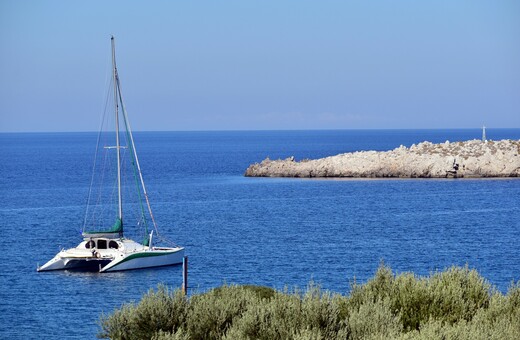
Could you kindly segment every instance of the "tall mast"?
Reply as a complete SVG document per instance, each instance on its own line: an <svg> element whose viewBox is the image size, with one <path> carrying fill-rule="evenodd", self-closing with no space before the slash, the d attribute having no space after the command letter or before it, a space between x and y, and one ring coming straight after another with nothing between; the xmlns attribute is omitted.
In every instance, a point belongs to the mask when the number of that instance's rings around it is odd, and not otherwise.
<svg viewBox="0 0 520 340"><path fill-rule="evenodd" d="M115 43L113 35L111 38L112 56L113 75L114 93L114 99L115 121L116 142L117 162L117 173L118 195L118 216L122 223L122 205L121 182L121 165L119 131L118 103L118 92L117 90L118 78L115 57Z"/></svg>
<svg viewBox="0 0 520 340"><path fill-rule="evenodd" d="M142 188L147 205L150 216L155 229L156 235L159 235L155 219L154 218L148 196L143 177L139 162L130 124L127 114L121 91L121 87L118 78L117 80L118 84L117 85L118 92L124 121L126 129L128 133L132 151L139 176Z"/></svg>

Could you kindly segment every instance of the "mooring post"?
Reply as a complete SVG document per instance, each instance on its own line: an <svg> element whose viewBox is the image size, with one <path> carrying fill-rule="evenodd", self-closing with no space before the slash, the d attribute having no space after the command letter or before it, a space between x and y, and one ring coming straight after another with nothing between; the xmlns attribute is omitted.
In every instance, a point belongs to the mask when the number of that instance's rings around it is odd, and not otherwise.
<svg viewBox="0 0 520 340"><path fill-rule="evenodd" d="M188 285L188 256L184 256L183 259L183 277L182 292L185 294L183 295L187 295Z"/></svg>

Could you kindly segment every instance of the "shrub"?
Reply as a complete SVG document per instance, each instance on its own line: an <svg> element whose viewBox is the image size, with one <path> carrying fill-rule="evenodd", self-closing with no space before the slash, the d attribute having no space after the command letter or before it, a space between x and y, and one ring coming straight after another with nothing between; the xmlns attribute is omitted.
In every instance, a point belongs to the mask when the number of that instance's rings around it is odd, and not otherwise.
<svg viewBox="0 0 520 340"><path fill-rule="evenodd" d="M222 338L235 319L240 318L245 311L253 305L257 305L262 301L258 296L258 292L253 289L239 286L222 286L207 293L193 296L190 301L190 306L185 327L191 339L218 339Z"/></svg>
<svg viewBox="0 0 520 340"><path fill-rule="evenodd" d="M270 300L265 300L247 310L243 317L237 320L226 335L226 339L325 339L346 338L346 330L345 323L341 320L339 310L339 301L344 298L339 295L332 295L327 292L322 292L320 288L311 283L304 294L299 291L278 293Z"/></svg>
<svg viewBox="0 0 520 340"><path fill-rule="evenodd" d="M192 340L203 339L423 339L520 339L520 283L511 286L506 295L494 290L489 283L474 270L464 267L453 267L441 272L433 273L426 277L418 277L410 273L394 274L390 268L381 265L372 279L364 284L352 284L350 295L344 296L323 291L312 283L303 291L276 291L268 287L252 286L224 286L187 298L178 290L170 291L164 286L148 292L138 304L132 303L124 305L110 315L102 315L100 336L116 339Z"/></svg>
<svg viewBox="0 0 520 340"><path fill-rule="evenodd" d="M169 291L167 287L160 284L157 291L150 290L137 305L133 303L124 305L110 316L102 315L100 323L101 329L99 337L107 337L117 339L149 339L156 333L160 331L174 332L185 323L188 301L180 290Z"/></svg>
<svg viewBox="0 0 520 340"><path fill-rule="evenodd" d="M486 308L489 304L491 289L491 285L479 275L477 271L458 267L452 267L441 273L435 273L426 278L419 278L410 273L405 273L394 276L390 268L381 265L373 278L363 285L353 285L348 305L353 310L359 309L361 305L374 303L379 300L388 300L390 308L395 315L399 314L404 331L418 330L422 323L428 322L431 318L452 324L461 320L470 321L477 311L481 308Z"/></svg>
<svg viewBox="0 0 520 340"><path fill-rule="evenodd" d="M430 303L429 313L433 318L448 322L452 324L461 320L470 321L479 309L488 307L490 298L491 286L485 279L480 276L476 270L470 270L467 266L463 268L452 267L443 272L432 275L429 281Z"/></svg>
<svg viewBox="0 0 520 340"><path fill-rule="evenodd" d="M358 339L390 339L399 335L402 330L402 326L398 315L392 309L390 299L386 298L385 299L369 300L351 312L348 318L348 329L349 339L357 340Z"/></svg>

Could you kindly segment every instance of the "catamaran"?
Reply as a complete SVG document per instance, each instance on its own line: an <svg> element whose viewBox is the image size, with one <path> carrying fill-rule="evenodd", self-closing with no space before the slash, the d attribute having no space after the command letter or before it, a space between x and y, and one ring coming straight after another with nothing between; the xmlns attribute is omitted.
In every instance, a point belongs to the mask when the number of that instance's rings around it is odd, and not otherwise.
<svg viewBox="0 0 520 340"><path fill-rule="evenodd" d="M153 242L159 235L148 197L135 147L134 141L122 96L120 82L116 65L114 37L111 37L113 94L114 104L114 113L113 117L115 125L115 146L107 145L103 146L104 153L110 153L115 158L115 162L106 161L111 157L105 156L103 166L96 167L96 161L102 138L107 136L106 132L98 134L98 145L94 162L93 174L82 233L83 241L76 247L60 251L56 256L42 266L37 268L38 271L65 270L80 270L106 272L145 268L172 265L182 263L184 255L184 248L176 245L165 247L154 246ZM123 193L129 186L133 187L138 197L129 205L139 212L132 214L136 226L141 227L142 242L137 242L125 236L127 220L123 215ZM111 183L112 189L98 189L97 194L93 195L94 174L97 168L108 168L107 164L114 165L113 175L115 184ZM112 209L107 209L105 205L98 202L106 196L116 196L112 200ZM123 175L128 175L133 178L132 185L125 185L123 181ZM108 176L102 175L100 183L112 182ZM123 163L128 165L131 169L123 174ZM155 228L149 233L149 219ZM98 200L92 204L94 195Z"/></svg>

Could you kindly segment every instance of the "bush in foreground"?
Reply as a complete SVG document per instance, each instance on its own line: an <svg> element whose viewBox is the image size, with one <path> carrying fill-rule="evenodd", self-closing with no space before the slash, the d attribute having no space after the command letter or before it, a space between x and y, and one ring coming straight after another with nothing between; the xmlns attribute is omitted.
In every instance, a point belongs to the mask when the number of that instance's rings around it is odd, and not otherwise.
<svg viewBox="0 0 520 340"><path fill-rule="evenodd" d="M364 284L353 284L350 295L345 296L324 291L312 284L304 291L276 291L267 287L226 285L201 294L186 297L178 290L170 291L164 286L159 286L157 291L150 290L138 304L126 304L112 314L101 316L99 337L118 339L154 339L161 340L184 339L466 339L520 339L520 284L512 285L506 295L497 291L475 271L467 268L454 267L427 277L419 277L410 273L394 274L391 269L382 265L371 280Z"/></svg>

